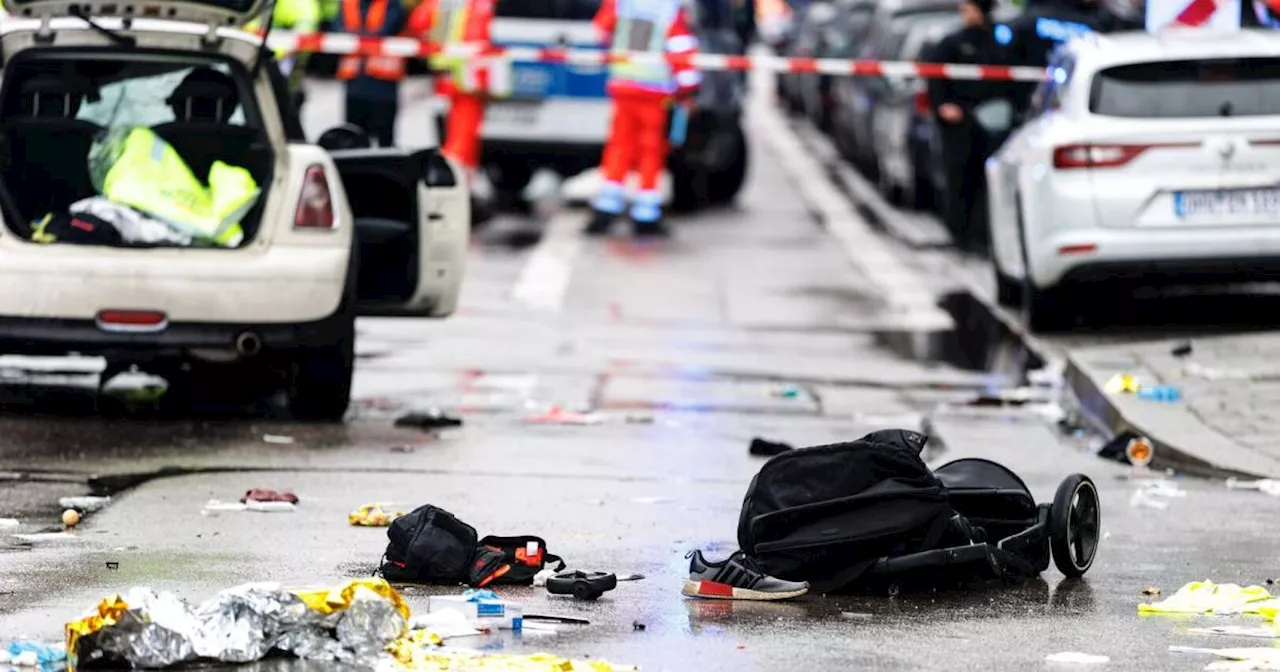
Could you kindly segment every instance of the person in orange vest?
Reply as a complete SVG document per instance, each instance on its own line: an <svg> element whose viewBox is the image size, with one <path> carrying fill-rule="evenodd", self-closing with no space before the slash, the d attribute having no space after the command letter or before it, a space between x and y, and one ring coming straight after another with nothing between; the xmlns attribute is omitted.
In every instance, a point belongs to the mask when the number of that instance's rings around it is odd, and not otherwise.
<svg viewBox="0 0 1280 672"><path fill-rule="evenodd" d="M586 235L602 235L608 232L615 218L626 209L626 182L633 168L639 175L639 190L629 211L636 236L668 236L670 232L663 222L662 199L659 182L668 154L668 121L672 103L687 100L701 84L701 73L686 64L674 66L666 62L625 62L610 64L608 91L613 103L613 120L601 161L602 187L592 202L593 217L585 231ZM603 42L611 44L612 50L674 55L694 54L699 45L681 0L603 0L593 22Z"/></svg>
<svg viewBox="0 0 1280 672"><path fill-rule="evenodd" d="M436 81L437 93L448 98L450 105L442 153L462 165L467 172L473 196L480 201L488 201L492 196L488 181L480 169L481 151L480 131L488 98L496 92L498 82L494 81L500 71L484 60L441 54L428 59L432 70L441 74ZM423 0L414 10L409 19L408 33L423 37L442 48L465 45L488 49L491 43L491 24L494 14L494 0Z"/></svg>
<svg viewBox="0 0 1280 672"><path fill-rule="evenodd" d="M393 56L363 56L351 54L343 56L339 62L337 77L346 83L346 121L366 130L383 147L393 147L400 83L406 77L406 58ZM389 37L401 34L407 22L408 14L401 0L343 0L341 13L342 25L345 32L368 37Z"/></svg>

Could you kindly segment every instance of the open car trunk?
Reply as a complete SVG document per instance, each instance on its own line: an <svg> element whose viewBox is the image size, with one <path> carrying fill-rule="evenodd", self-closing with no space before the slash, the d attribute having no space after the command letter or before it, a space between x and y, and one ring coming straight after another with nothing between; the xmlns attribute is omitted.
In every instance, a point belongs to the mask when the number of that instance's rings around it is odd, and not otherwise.
<svg viewBox="0 0 1280 672"><path fill-rule="evenodd" d="M187 246L182 233L166 238L155 233L174 228L170 220L134 203L109 203L114 220L96 209L92 221L112 235L86 235L81 215L72 216L73 203L77 213L85 213L85 199L106 200L93 181L89 157L93 144L113 129L146 127L171 147L205 190L215 162L246 170L259 194L236 213L244 238L224 247L245 247L259 230L275 159L256 104L249 74L243 64L226 56L130 49L38 47L19 51L6 63L0 91L0 203L6 224L14 233L37 242L65 242L130 247ZM53 241L41 238L41 221L62 222L66 234ZM148 219L145 236L135 224L121 223L136 212Z"/></svg>

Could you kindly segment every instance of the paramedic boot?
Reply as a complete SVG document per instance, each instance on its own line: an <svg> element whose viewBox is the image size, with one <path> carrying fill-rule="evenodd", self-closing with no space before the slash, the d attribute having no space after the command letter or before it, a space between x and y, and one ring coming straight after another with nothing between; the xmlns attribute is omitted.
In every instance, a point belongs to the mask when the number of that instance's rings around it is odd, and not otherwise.
<svg viewBox="0 0 1280 672"><path fill-rule="evenodd" d="M764 601L789 599L801 596L808 592L809 584L805 582L789 582L767 575L757 569L752 561L739 551L720 563L708 563L699 551L695 550L685 556L691 559L689 576L681 593L686 596L719 599Z"/></svg>
<svg viewBox="0 0 1280 672"><path fill-rule="evenodd" d="M626 205L624 185L617 182L604 182L591 202L592 218L583 233L589 236L600 236L609 234L616 217L624 212Z"/></svg>
<svg viewBox="0 0 1280 672"><path fill-rule="evenodd" d="M636 237L647 238L663 238L670 237L671 233L670 229L664 225L661 200L662 198L661 191L643 191L637 194L631 209L630 215L634 225L634 233Z"/></svg>

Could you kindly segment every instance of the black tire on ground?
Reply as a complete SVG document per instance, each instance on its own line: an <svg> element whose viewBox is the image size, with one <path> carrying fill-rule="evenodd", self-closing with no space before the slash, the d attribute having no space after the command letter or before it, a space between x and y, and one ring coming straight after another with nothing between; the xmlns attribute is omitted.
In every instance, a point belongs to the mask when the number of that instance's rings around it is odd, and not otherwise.
<svg viewBox="0 0 1280 672"><path fill-rule="evenodd" d="M1049 526L1052 557L1057 568L1068 578L1079 578L1089 570L1096 556L1100 538L1100 501L1096 487L1088 476L1078 473L1068 476L1058 487L1050 511Z"/></svg>
<svg viewBox="0 0 1280 672"><path fill-rule="evenodd" d="M1024 293L1024 283L1014 279L1003 273L993 264L993 271L995 278L997 302L1004 307L1017 307L1022 304Z"/></svg>
<svg viewBox="0 0 1280 672"><path fill-rule="evenodd" d="M748 174L750 153L745 135L740 127L734 127L734 141L737 147L737 152L733 161L726 169L709 177L707 185L707 194L708 200L711 204L720 205L731 203L738 195L745 183Z"/></svg>
<svg viewBox="0 0 1280 672"><path fill-rule="evenodd" d="M287 394L289 409L295 420L338 423L342 421L350 404L354 363L355 321L353 315L333 343L328 346L300 349L290 354Z"/></svg>
<svg viewBox="0 0 1280 672"><path fill-rule="evenodd" d="M670 207L673 212L686 213L695 211L708 202L709 176L705 173L693 170L677 163L671 170L672 182L672 195Z"/></svg>

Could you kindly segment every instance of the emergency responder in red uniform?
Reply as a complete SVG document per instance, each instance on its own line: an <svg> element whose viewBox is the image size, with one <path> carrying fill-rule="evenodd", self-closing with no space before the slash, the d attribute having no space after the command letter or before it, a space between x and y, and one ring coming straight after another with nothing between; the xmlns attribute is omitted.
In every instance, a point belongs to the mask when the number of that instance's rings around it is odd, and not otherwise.
<svg viewBox="0 0 1280 672"><path fill-rule="evenodd" d="M429 58L432 70L444 75L437 78L437 92L451 100L442 153L462 165L468 174L473 196L484 203L491 197L487 181L480 170L481 149L480 131L488 98L494 91L495 68L484 60L442 54ZM494 13L493 0L423 0L414 10L409 20L408 31L415 36L424 37L433 44L445 49L463 45L487 50L491 40L490 28Z"/></svg>
<svg viewBox="0 0 1280 672"><path fill-rule="evenodd" d="M406 75L406 58L394 56L363 56L351 54L343 56L339 62L337 77L346 83L346 121L366 130L383 147L393 147L400 83ZM408 14L400 0L343 0L341 14L342 24L345 32L370 37L387 37L399 35L405 26Z"/></svg>
<svg viewBox="0 0 1280 672"><path fill-rule="evenodd" d="M593 218L586 230L587 235L601 235L608 232L615 218L626 210L626 181L633 168L639 175L639 188L630 211L636 236L667 236L669 232L662 220L662 197L659 180L666 163L668 148L668 121L672 102L686 99L696 91L701 81L701 73L687 64L673 65L664 60L656 62L623 62L611 64L608 90L613 102L612 127L603 153L601 169L603 186L592 202ZM690 29L688 18L680 0L604 0L593 22L602 40L612 45L612 50L688 56L698 50L698 41Z"/></svg>

